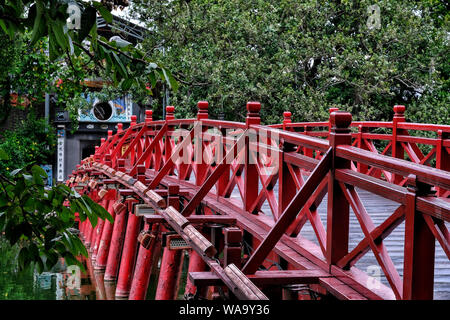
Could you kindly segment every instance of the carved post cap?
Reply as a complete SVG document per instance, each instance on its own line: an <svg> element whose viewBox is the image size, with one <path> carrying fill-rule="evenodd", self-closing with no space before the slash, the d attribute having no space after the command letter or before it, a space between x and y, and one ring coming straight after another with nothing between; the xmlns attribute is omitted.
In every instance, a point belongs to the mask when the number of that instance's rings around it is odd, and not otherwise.
<svg viewBox="0 0 450 320"><path fill-rule="evenodd" d="M117 132L119 133L123 131L123 124L122 123L118 123L117 126Z"/></svg>
<svg viewBox="0 0 450 320"><path fill-rule="evenodd" d="M166 120L172 120L176 117L174 117L175 107L173 106L167 106L166 109Z"/></svg>
<svg viewBox="0 0 450 320"><path fill-rule="evenodd" d="M153 111L151 110L145 110L145 122L147 123L152 122L153 119L152 118Z"/></svg>
<svg viewBox="0 0 450 320"><path fill-rule="evenodd" d="M197 104L199 110L205 111L203 110L208 110L209 106L209 105L208 101L199 101Z"/></svg>
<svg viewBox="0 0 450 320"><path fill-rule="evenodd" d="M113 132L111 131L113 130L108 130L107 134L108 136L109 139L111 137Z"/></svg>
<svg viewBox="0 0 450 320"><path fill-rule="evenodd" d="M404 105L395 105L393 108L394 112L395 112L394 116L404 116L404 113L406 109Z"/></svg>
<svg viewBox="0 0 450 320"><path fill-rule="evenodd" d="M133 126L136 125L137 120L137 116L136 115L132 115L131 118L131 124L129 125Z"/></svg>
<svg viewBox="0 0 450 320"><path fill-rule="evenodd" d="M258 102L247 102L247 105L246 105L248 113L256 114L260 115L259 114L261 108L261 104Z"/></svg>
<svg viewBox="0 0 450 320"><path fill-rule="evenodd" d="M352 117L351 113L343 111L335 111L330 114L330 124L332 129L348 129L352 121Z"/></svg>
<svg viewBox="0 0 450 320"><path fill-rule="evenodd" d="M261 109L261 104L258 102L247 102L247 103L246 107L248 112L247 111L246 123L247 127L249 125L256 124L260 124L260 115L259 113Z"/></svg>
<svg viewBox="0 0 450 320"><path fill-rule="evenodd" d="M209 103L206 101L199 101L197 104L198 109L197 118L198 119L207 119L208 117L208 113Z"/></svg>
<svg viewBox="0 0 450 320"><path fill-rule="evenodd" d="M290 111L286 111L284 112L283 113L283 122L291 122L291 118L292 114Z"/></svg>

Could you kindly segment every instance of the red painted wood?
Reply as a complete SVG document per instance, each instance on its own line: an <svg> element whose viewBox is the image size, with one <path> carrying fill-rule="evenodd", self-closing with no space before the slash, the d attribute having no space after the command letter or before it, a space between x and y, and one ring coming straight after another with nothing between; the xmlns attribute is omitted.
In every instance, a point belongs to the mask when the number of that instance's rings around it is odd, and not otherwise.
<svg viewBox="0 0 450 320"><path fill-rule="evenodd" d="M150 189L168 187L175 183L184 189L178 193L185 197L188 211L210 215L216 212L234 220L239 227L247 231L250 243L259 244L249 261L254 269L258 267L256 260L270 268L268 259L278 261L280 256L293 268L318 268L331 270L333 277L318 280L322 286L340 299L375 299L392 297L387 286L377 291L367 288L365 275L352 266L371 249L393 288L397 298L430 297L433 286L430 252L436 238L448 256L449 236L444 221L450 221L450 204L446 198L450 195L449 155L450 141L448 137L450 126L406 123L403 106L396 106L394 120L389 122L348 121L349 117L341 112L331 112L329 122L292 123L291 114L285 113L282 125L261 126L259 117L260 103L250 102L247 106L248 115L245 123L222 121L208 119L208 102L199 102L197 119L174 119L174 107L167 107L167 118L163 121L153 121L150 110L146 114L146 124L136 124L134 116L131 126L124 132L120 125L116 134L109 133L93 156L84 159L66 183L97 201L96 191L78 183L86 184L88 178L105 174L110 178L110 183L118 183L135 192L133 175ZM235 137L247 130L254 132L255 139L249 137L233 163L225 166L204 163L184 164L174 163L181 152L194 152L192 129L187 138L175 143L175 128L192 128L196 121L202 121L200 152L209 160L220 153L213 134L206 132L207 128L220 130L233 129ZM407 212L405 240L405 276L402 284L381 241L404 220L404 207ZM355 186L399 203L400 207L377 227L372 224L371 219L358 196ZM93 230L89 222L80 223L80 236L89 248L94 262L97 249L97 264L104 258L104 250L98 241L107 240L110 229L107 222L100 222ZM159 256L159 249L152 253L142 253L151 264L145 263L133 272L135 256L127 258L138 287L140 297L146 289L151 267ZM317 161L327 159L326 153L331 148L332 160L322 171L329 178L317 182L300 207L291 207L290 203L300 196L296 189L304 190L319 165ZM193 251L190 256L189 270L204 269L207 264L232 292L233 283L218 263ZM351 205L366 237L348 253L348 201ZM262 146L280 154L280 172L268 176L263 173L265 162L257 157ZM306 221L310 222L318 241L319 247L299 236L295 238L284 235L297 236ZM169 287L176 287L175 276L169 276L174 269L167 268L175 258L165 253L161 285L164 279L168 280ZM329 198L326 231L316 209L327 192ZM411 183L410 174L414 174L420 192L412 198L405 186ZM226 244L227 264L234 254L237 260L239 248ZM421 184L429 184L438 196L420 191ZM270 206L273 219L260 213L266 203ZM155 208L159 218L150 220L159 223L167 218L159 208ZM223 137L223 150L232 146L232 138ZM117 220L112 229L110 254L113 247L117 247L114 234ZM420 131L437 133L437 138L417 135ZM186 292L193 294L196 290L188 280ZM209 219L196 219L200 229ZM421 145L432 146L428 153L423 153ZM160 289L158 295L163 296L173 291ZM267 289L273 298L282 293ZM237 291L238 298L246 298L245 293ZM288 219L282 214L287 210L292 211ZM382 133L372 132L376 128L384 128ZM126 144L129 148L122 156L122 148ZM232 193L236 186L239 193L237 198ZM430 168L435 157L437 169ZM111 270L117 270L117 266L111 261ZM272 140L277 134L280 139L279 143ZM166 197L167 189L158 193ZM120 244L114 256L120 255ZM222 251L221 240L216 247ZM182 229L175 229L179 233L185 236ZM350 133L349 126L358 129ZM379 141L384 141L383 148L379 147ZM100 203L107 207L106 198ZM170 130L162 133L164 125ZM121 172L129 172L123 179ZM120 265L120 272L128 272ZM278 184L278 195L273 189ZM252 156L259 161L250 162ZM217 194L211 188L216 185ZM429 262L421 264L421 258ZM107 267L112 259L107 258ZM97 283L102 287L102 278ZM139 192L133 196L144 196Z"/></svg>
<svg viewBox="0 0 450 320"><path fill-rule="evenodd" d="M136 266L132 280L130 284L129 300L145 300L149 282L151 273L151 269L153 264L153 260L156 256L156 252L160 250L160 243L157 241L153 241L151 246L147 249L140 245L139 250L138 256L136 260ZM152 225L151 229L154 233L158 233L159 225ZM146 224L143 230L150 230L150 226ZM117 290L116 295L117 297Z"/></svg>
<svg viewBox="0 0 450 320"><path fill-rule="evenodd" d="M425 220L420 212L416 211L415 207L416 195L410 192L407 196L407 201L405 211L405 243L403 295L402 298L406 300L417 299L433 299L434 266L435 252L435 239Z"/></svg>
<svg viewBox="0 0 450 320"><path fill-rule="evenodd" d="M336 156L336 148L341 145L348 145L352 142L349 128L352 118L349 113L341 112L333 112L330 116L330 121L331 129L329 138L332 149L332 167L328 177L328 193L327 216L327 247L326 257L328 264L333 265L348 253L349 221L349 205L345 198L343 192L334 176L337 169L350 169L350 162Z"/></svg>
<svg viewBox="0 0 450 320"><path fill-rule="evenodd" d="M332 275L322 270L281 270L279 271L256 271L256 273L252 275L248 275L248 278L257 285L281 285L304 284L308 284L319 283L319 279L331 277ZM219 286L223 284L222 280L212 272L193 272L189 273L189 277L196 285L203 286L207 285L210 286Z"/></svg>
<svg viewBox="0 0 450 320"><path fill-rule="evenodd" d="M189 257L188 274L192 272L200 272L206 270L206 264L202 258L198 253L193 250L190 250L189 255ZM197 292L197 288L195 284L188 278L185 289L185 296L193 296Z"/></svg>
<svg viewBox="0 0 450 320"><path fill-rule="evenodd" d="M126 223L128 216L128 209L126 205L118 205L120 206L116 211L113 232L112 232L110 249L108 253L105 274L105 281L113 281L117 280L120 259L122 252L125 237L126 227Z"/></svg>
<svg viewBox="0 0 450 320"><path fill-rule="evenodd" d="M316 169L312 173L302 188L294 197L290 203L259 247L254 252L244 267L243 272L247 274L253 274L278 241L282 235L293 221L301 208L302 208L319 183L325 176L331 160L331 150L326 155L320 162Z"/></svg>
<svg viewBox="0 0 450 320"><path fill-rule="evenodd" d="M370 233L374 231L375 227L358 194L352 186L346 186L341 183L340 186L343 191L347 201L349 202L359 222L361 228L365 236L370 247L383 271L395 294L397 299L401 299L402 295L402 284L401 279L388 253L386 248L382 242L375 243L375 240Z"/></svg>
<svg viewBox="0 0 450 320"><path fill-rule="evenodd" d="M177 295L178 283L180 271L180 267L182 266L182 258L183 250L171 250L167 247L165 247L163 253L161 264L161 268L155 298L155 300L172 300L176 299Z"/></svg>
<svg viewBox="0 0 450 320"><path fill-rule="evenodd" d="M137 237L140 231L141 217L136 217L131 210L128 215L128 219L126 232L124 245L119 269L119 275L117 283L116 294L116 298L124 298L128 297L134 270L136 253L137 249Z"/></svg>
<svg viewBox="0 0 450 320"><path fill-rule="evenodd" d="M96 259L96 263L94 268L100 270L105 270L110 246L113 229L114 224L109 221L110 220L105 220L102 235L100 242ZM111 200L108 207L108 211L113 219L115 219L114 203L115 204L114 200Z"/></svg>

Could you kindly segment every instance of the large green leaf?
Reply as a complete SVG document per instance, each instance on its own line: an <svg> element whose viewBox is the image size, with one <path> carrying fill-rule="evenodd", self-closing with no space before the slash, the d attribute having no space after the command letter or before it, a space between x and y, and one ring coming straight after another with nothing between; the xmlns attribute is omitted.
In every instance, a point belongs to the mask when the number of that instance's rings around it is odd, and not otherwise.
<svg viewBox="0 0 450 320"><path fill-rule="evenodd" d="M128 78L123 80L121 86L122 90L126 91L129 90L133 83L134 79L132 78Z"/></svg>
<svg viewBox="0 0 450 320"><path fill-rule="evenodd" d="M127 78L127 72L126 68L123 64L123 63L118 55L114 52L112 52L112 54L116 63L116 66L119 66L119 68L117 68L122 76L123 78Z"/></svg>
<svg viewBox="0 0 450 320"><path fill-rule="evenodd" d="M83 195L82 198L85 202L84 202L88 207L94 211L96 215L100 217L102 219L108 219L112 224L114 220L113 218L105 208L99 204L95 202L89 197L87 195Z"/></svg>
<svg viewBox="0 0 450 320"><path fill-rule="evenodd" d="M168 82L172 90L176 92L178 89L178 83L175 79L170 71L164 68L162 69L166 79Z"/></svg>
<svg viewBox="0 0 450 320"><path fill-rule="evenodd" d="M88 6L83 12L81 16L81 22L80 20L81 25L81 29L78 32L78 42L82 42L86 37L89 33L96 22L96 9L93 7Z"/></svg>
<svg viewBox="0 0 450 320"><path fill-rule="evenodd" d="M52 30L55 36L55 38L59 46L64 50L66 50L68 47L68 41L67 37L64 33L63 25L61 23L54 21L56 22L52 23Z"/></svg>
<svg viewBox="0 0 450 320"><path fill-rule="evenodd" d="M47 29L46 19L44 13L44 6L41 1L37 1L36 4L36 14L35 14L33 30L32 35L30 41L32 46L33 45L45 34L45 33Z"/></svg>
<svg viewBox="0 0 450 320"><path fill-rule="evenodd" d="M43 179L47 179L48 177L48 176L44 169L41 167L37 165L33 165L32 169L31 169L35 183L39 185L44 185Z"/></svg>
<svg viewBox="0 0 450 320"><path fill-rule="evenodd" d="M112 23L113 19L113 17L110 11L100 3L98 2L94 2L93 4L97 9L100 13L103 18L104 18L106 22L111 23Z"/></svg>

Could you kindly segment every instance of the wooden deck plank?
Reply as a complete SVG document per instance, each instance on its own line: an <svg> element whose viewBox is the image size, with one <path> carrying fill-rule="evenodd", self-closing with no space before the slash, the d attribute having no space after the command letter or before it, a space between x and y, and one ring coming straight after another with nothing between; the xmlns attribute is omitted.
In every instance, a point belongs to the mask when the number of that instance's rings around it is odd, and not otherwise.
<svg viewBox="0 0 450 320"><path fill-rule="evenodd" d="M333 277L332 275L322 270L317 269L315 270L291 270L269 271L257 271L255 274L246 276L257 286L270 285L282 285L305 284L318 284L320 278ZM212 272L190 272L189 277L195 286L217 286L224 285L222 281L217 275Z"/></svg>

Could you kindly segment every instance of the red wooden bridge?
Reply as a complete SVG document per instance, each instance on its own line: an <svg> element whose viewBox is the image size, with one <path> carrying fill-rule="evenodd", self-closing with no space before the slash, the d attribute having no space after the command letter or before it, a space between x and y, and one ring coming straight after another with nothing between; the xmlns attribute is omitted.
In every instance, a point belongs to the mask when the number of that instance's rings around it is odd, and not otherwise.
<svg viewBox="0 0 450 320"><path fill-rule="evenodd" d="M154 121L149 109L144 123L136 123L136 116L126 131L120 123L115 134L110 131L92 156L83 160L66 183L88 195L108 210L115 222L100 221L93 229L87 220L79 224L81 238L89 249L88 267L95 279L100 299L146 299L148 293L158 299L176 299L183 286L185 299L239 299L254 300L277 299L433 299L437 286L449 293L450 263L450 239L448 228L450 217L450 126L407 122L404 116L405 106L395 106L393 122L352 122L352 114L332 108L327 122L292 123L290 112L285 112L283 124L267 126L260 124L260 103L248 102L246 123L213 120L208 118L208 102L198 102L198 113L196 119L175 119L173 106L166 107L166 120ZM150 293L149 284L152 275L157 278L156 288ZM183 259L188 259L187 277L182 277ZM363 260L368 268L357 268Z"/></svg>

